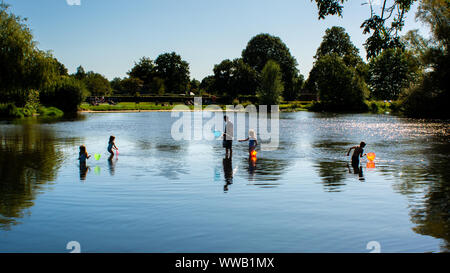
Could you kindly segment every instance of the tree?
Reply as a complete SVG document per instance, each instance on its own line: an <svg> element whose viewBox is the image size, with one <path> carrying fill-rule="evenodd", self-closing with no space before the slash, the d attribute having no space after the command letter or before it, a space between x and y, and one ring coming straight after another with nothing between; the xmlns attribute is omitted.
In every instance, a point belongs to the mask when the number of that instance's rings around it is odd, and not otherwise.
<svg viewBox="0 0 450 273"><path fill-rule="evenodd" d="M201 85L200 81L199 81L195 79L193 79L192 81L191 79L190 86L190 92L193 92L195 94L199 94L200 90L200 83Z"/></svg>
<svg viewBox="0 0 450 273"><path fill-rule="evenodd" d="M110 80L110 85L114 94L121 93L123 92L122 79L118 77L115 77L111 82Z"/></svg>
<svg viewBox="0 0 450 273"><path fill-rule="evenodd" d="M86 76L83 81L91 95L98 96L106 96L111 94L112 90L110 84L110 82L102 75L91 71L86 74Z"/></svg>
<svg viewBox="0 0 450 273"><path fill-rule="evenodd" d="M381 53L382 50L390 48L402 48L403 46L398 33L403 29L406 14L416 0L394 0L396 1L381 0L382 5L378 13L371 0L367 1L362 1L362 5L368 5L370 10L370 17L363 22L361 26L363 30L363 34L368 34L372 35L366 40L365 46L367 53L367 59L374 57ZM343 4L348 0L310 0L315 1L318 8L319 20L322 19L329 15L337 15L342 17L343 11Z"/></svg>
<svg viewBox="0 0 450 273"><path fill-rule="evenodd" d="M323 110L332 111L343 111L347 112L354 111L362 111L365 107L364 101L368 94L366 85L362 78L357 74L355 70L345 64L343 58L334 53L332 54L326 55L317 60L314 66L316 80L316 84L319 94L320 101L323 107Z"/></svg>
<svg viewBox="0 0 450 273"><path fill-rule="evenodd" d="M314 57L316 61L325 56L334 55L342 59L342 60L346 66L355 70L362 79L367 79L367 66L359 55L359 51L351 41L350 36L346 33L344 28L336 26L332 26L334 27L327 29L320 45ZM315 74L319 72L316 66L313 66L312 70L310 71L308 79L305 84L305 88L308 92L317 94L319 92L318 85L319 76Z"/></svg>
<svg viewBox="0 0 450 273"><path fill-rule="evenodd" d="M213 75L212 75L205 77L201 82L200 86L199 86L203 93L203 91L204 91L208 93L216 93L214 89L214 82L215 80Z"/></svg>
<svg viewBox="0 0 450 273"><path fill-rule="evenodd" d="M185 61L183 61L180 55L178 55L174 52L159 55L155 61L156 65L156 70L158 77L164 80L165 85L167 90L172 93L175 92L181 92L185 93L188 89L188 85L190 80L189 64Z"/></svg>
<svg viewBox="0 0 450 273"><path fill-rule="evenodd" d="M86 78L87 74L84 69L83 66L80 65L77 69L77 71L74 75L75 78L79 80L84 80Z"/></svg>
<svg viewBox="0 0 450 273"><path fill-rule="evenodd" d="M400 49L386 49L378 56L372 59L369 65L370 66L369 73L369 81L371 92L371 97L380 100L397 100L402 90L409 86L410 82L413 82L418 71L418 61L408 51L404 51Z"/></svg>
<svg viewBox="0 0 450 273"><path fill-rule="evenodd" d="M143 85L143 81L137 78L127 78L122 81L122 84L123 90L130 94L136 97L141 90Z"/></svg>
<svg viewBox="0 0 450 273"><path fill-rule="evenodd" d="M278 105L281 100L281 96L284 89L282 78L282 71L279 65L273 60L269 60L262 70L261 75L261 84L258 93L259 103L262 105Z"/></svg>
<svg viewBox="0 0 450 273"><path fill-rule="evenodd" d="M128 73L128 75L132 78L136 78L142 80L143 84L143 90L146 91L150 91L153 79L157 76L156 71L156 67L154 63L150 58L142 57L137 64L136 62L134 66Z"/></svg>
<svg viewBox="0 0 450 273"><path fill-rule="evenodd" d="M226 96L232 99L236 98L240 95L255 95L258 85L258 73L241 59L236 59L232 61L228 59L223 61L219 64L214 66L214 89L221 95Z"/></svg>
<svg viewBox="0 0 450 273"><path fill-rule="evenodd" d="M402 101L402 107L405 114L412 117L450 118L450 109L448 105L450 101L450 88L447 81L450 77L450 56L449 51L450 29L449 23L450 19L450 2L442 0L421 0L416 17L429 26L431 30L432 35L431 39L427 40L417 35L417 32L410 34L409 45L413 46L413 52L420 55L421 67L423 68L423 72L419 80L403 93L401 97Z"/></svg>
<svg viewBox="0 0 450 273"><path fill-rule="evenodd" d="M77 111L79 106L85 99L88 93L88 92L85 86L81 81L74 78L64 76L53 82L43 89L40 95L40 99L42 104L48 106L54 106L67 113L73 113Z"/></svg>
<svg viewBox="0 0 450 273"><path fill-rule="evenodd" d="M292 100L296 98L294 87L294 80L297 76L299 72L296 66L298 64L296 60L291 54L288 47L283 43L279 37L272 36L268 34L259 34L254 37L248 42L247 47L243 50L242 55L243 62L247 64L256 71L260 73L269 60L273 60L278 63L282 71L282 77L284 85L284 95L286 100Z"/></svg>
<svg viewBox="0 0 450 273"><path fill-rule="evenodd" d="M158 77L154 77L152 81L151 90L155 93L159 95L163 95L164 94L166 89L164 80Z"/></svg>
<svg viewBox="0 0 450 273"><path fill-rule="evenodd" d="M23 106L30 90L40 90L48 84L58 76L58 65L51 53L39 50L37 47L29 28L26 24L26 20L20 17L15 15L9 11L9 6L0 1L0 94L0 100L5 101L14 102Z"/></svg>
<svg viewBox="0 0 450 273"><path fill-rule="evenodd" d="M314 57L316 60L323 56L334 53L343 58L346 65L351 66L355 66L363 62L359 54L359 49L351 42L350 37L345 31L343 27L334 26L326 30L323 40L320 45Z"/></svg>

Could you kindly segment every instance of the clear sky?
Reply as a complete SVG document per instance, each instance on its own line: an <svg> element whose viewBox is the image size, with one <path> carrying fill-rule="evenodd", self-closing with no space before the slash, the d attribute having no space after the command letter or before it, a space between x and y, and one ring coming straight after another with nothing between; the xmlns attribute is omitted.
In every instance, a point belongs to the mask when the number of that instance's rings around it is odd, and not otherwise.
<svg viewBox="0 0 450 273"><path fill-rule="evenodd" d="M325 20L318 20L316 4L307 0L126 0L5 0L12 6L13 13L27 18L40 49L49 50L73 73L80 64L86 69L100 73L111 79L115 77L124 77L136 61L145 56L155 59L159 54L174 51L190 64L191 77L200 80L211 74L214 66L223 60L238 58L251 38L260 33L268 33L279 37L290 48L291 54L298 60L300 73L307 77L313 63L313 58L326 29L335 25L344 27L351 37L352 41L360 50L361 56L365 58L364 42L367 37L363 35L359 25L370 16L368 6L360 6L365 0L352 0L346 3L343 18L329 17ZM427 35L427 28L415 20L416 6L408 14L404 32L411 29L421 29L422 34ZM69 5L68 2L78 2L82 5Z"/></svg>

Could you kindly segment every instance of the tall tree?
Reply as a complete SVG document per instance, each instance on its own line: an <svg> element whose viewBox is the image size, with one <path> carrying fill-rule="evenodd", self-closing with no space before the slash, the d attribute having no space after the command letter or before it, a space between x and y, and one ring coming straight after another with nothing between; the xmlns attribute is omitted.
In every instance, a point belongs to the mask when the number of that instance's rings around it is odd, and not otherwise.
<svg viewBox="0 0 450 273"><path fill-rule="evenodd" d="M368 5L370 10L370 17L363 22L361 26L364 34L370 34L370 37L366 41L365 46L367 53L367 59L369 59L380 54L383 49L403 47L399 35L404 25L405 18L408 11L416 0L396 0L392 1L386 0L381 0L381 5L378 10L375 6L375 1L370 0L366 1L365 0L361 2L364 5ZM337 15L342 17L344 4L347 0L310 0L316 2L318 9L319 19L325 19L326 16L331 15Z"/></svg>
<svg viewBox="0 0 450 273"><path fill-rule="evenodd" d="M189 65L186 61L182 60L181 56L176 54L175 51L171 53L166 53L159 55L155 61L157 67L156 68L157 73L160 78L163 79L167 90L171 93L178 92L187 92L190 79Z"/></svg>
<svg viewBox="0 0 450 273"><path fill-rule="evenodd" d="M346 33L344 28L336 26L327 29L320 45L314 57L316 61L325 56L332 55L341 58L345 65L354 70L365 80L367 76L367 66L359 55L359 51L351 41L350 36ZM316 74L318 71L315 64L309 74L308 80L306 81L305 88L311 93L318 93L319 89L318 88L317 82L320 78Z"/></svg>
<svg viewBox="0 0 450 273"><path fill-rule="evenodd" d="M58 66L54 58L51 53L42 51L37 48L30 29L26 24L26 20L10 12L9 7L2 1L0 4L0 92L0 99L5 100L13 101L20 104L24 104L24 100L31 89L40 89L48 84L58 76Z"/></svg>
<svg viewBox="0 0 450 273"><path fill-rule="evenodd" d="M258 93L259 103L262 105L278 105L281 100L282 93L284 89L282 78L282 71L279 65L273 60L269 60L262 70L261 75L261 84Z"/></svg>
<svg viewBox="0 0 450 273"><path fill-rule="evenodd" d="M446 0L421 0L416 17L429 26L431 30L432 35L431 39L427 40L419 37L415 34L411 35L416 39L410 43L420 55L421 65L424 70L418 83L413 85L402 94L402 106L406 115L416 117L450 118L450 109L448 105L450 101L450 88L447 81L450 77L450 56L449 52L450 30L450 1Z"/></svg>
<svg viewBox="0 0 450 273"><path fill-rule="evenodd" d="M365 105L364 101L367 97L368 93L367 88L365 83L355 70L345 64L342 57L334 53L323 56L317 60L314 66L316 81L316 85L319 92L319 97L325 111L335 111L339 112L343 111L347 112L364 110Z"/></svg>
<svg viewBox="0 0 450 273"><path fill-rule="evenodd" d="M91 72L88 72L84 80L83 81L91 95L98 96L106 96L111 94L112 90L110 83L103 75L89 71Z"/></svg>
<svg viewBox="0 0 450 273"><path fill-rule="evenodd" d="M283 43L279 37L276 37L269 34L259 34L254 37L248 42L247 46L242 53L242 58L245 63L249 64L252 68L260 73L269 60L273 60L278 63L282 71L282 78L284 85L284 96L286 100L294 100L298 94L295 94L294 82L299 72L296 66L298 65L297 61L291 54L288 47Z"/></svg>
<svg viewBox="0 0 450 273"><path fill-rule="evenodd" d="M413 82L419 70L419 65L417 59L413 57L411 53L398 49L386 49L378 56L372 59L370 63L369 76L369 81L372 98L382 100L397 100L402 90L409 86L410 82Z"/></svg>
<svg viewBox="0 0 450 273"><path fill-rule="evenodd" d="M236 59L232 61L227 59L223 61L219 64L214 67L214 89L221 95L223 95L233 99L241 95L252 95L256 94L256 90L258 86L258 73L241 59Z"/></svg>
<svg viewBox="0 0 450 273"><path fill-rule="evenodd" d="M314 57L316 60L323 56L334 53L343 58L345 63L350 66L356 66L363 61L359 55L359 49L351 42L350 37L345 31L343 27L334 26L326 30L325 34L321 43Z"/></svg>
<svg viewBox="0 0 450 273"><path fill-rule="evenodd" d="M152 60L150 58L142 57L134 66L128 73L129 76L133 78L137 78L141 80L143 83L143 90L146 91L150 91L153 79L157 76L156 71L156 66Z"/></svg>

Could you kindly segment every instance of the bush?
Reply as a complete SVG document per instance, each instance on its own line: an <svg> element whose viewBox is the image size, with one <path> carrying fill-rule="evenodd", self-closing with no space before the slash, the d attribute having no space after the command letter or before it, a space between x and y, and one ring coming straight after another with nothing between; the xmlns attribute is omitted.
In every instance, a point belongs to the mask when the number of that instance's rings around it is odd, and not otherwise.
<svg viewBox="0 0 450 273"><path fill-rule="evenodd" d="M40 107L38 111L40 117L47 118L51 117L52 118L62 117L64 114L64 112L59 109L55 107Z"/></svg>
<svg viewBox="0 0 450 273"><path fill-rule="evenodd" d="M319 91L320 105L316 104L312 106L312 109L321 109L326 111L339 112L363 112L368 110L367 104L364 103L365 98L367 97L368 91L367 87L364 81L353 68L346 66L342 58L334 54L332 55L325 55L317 60L314 67L316 75L317 86Z"/></svg>
<svg viewBox="0 0 450 273"><path fill-rule="evenodd" d="M88 93L84 85L80 81L73 78L67 77L63 77L52 84L44 90L41 94L40 99L42 104L49 107L53 106L67 113L73 113L77 111L79 106L85 99Z"/></svg>
<svg viewBox="0 0 450 273"><path fill-rule="evenodd" d="M24 115L13 103L10 103L6 104L0 104L0 117L5 118L23 118L24 116Z"/></svg>

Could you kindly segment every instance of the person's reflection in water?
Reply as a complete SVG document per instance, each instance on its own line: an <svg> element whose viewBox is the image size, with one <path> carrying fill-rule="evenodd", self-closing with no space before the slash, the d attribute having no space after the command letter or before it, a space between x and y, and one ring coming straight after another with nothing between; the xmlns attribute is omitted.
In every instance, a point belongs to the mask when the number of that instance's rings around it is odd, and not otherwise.
<svg viewBox="0 0 450 273"><path fill-rule="evenodd" d="M115 175L115 170L116 164L118 160L116 156L116 158L114 158L114 155L111 155L108 159L108 163L110 175L113 176Z"/></svg>
<svg viewBox="0 0 450 273"><path fill-rule="evenodd" d="M87 166L86 163L80 163L80 179L81 181L85 181L87 176L87 174L90 170L90 167Z"/></svg>
<svg viewBox="0 0 450 273"><path fill-rule="evenodd" d="M233 184L233 174L232 163L232 159L228 157L227 157L223 159L223 166L225 182L224 188L224 192L228 192L228 186L232 184Z"/></svg>
<svg viewBox="0 0 450 273"><path fill-rule="evenodd" d="M249 166L248 170L250 175L250 178L254 177L256 169L256 164L257 160L256 157L254 157L250 156L248 160Z"/></svg>
<svg viewBox="0 0 450 273"><path fill-rule="evenodd" d="M353 173L358 175L360 181L365 181L364 174L363 175L363 170L362 166L359 165L359 161L356 165L356 163L353 163L351 164L353 171ZM350 166L350 165L347 165L348 169L349 169L349 173L352 173Z"/></svg>

